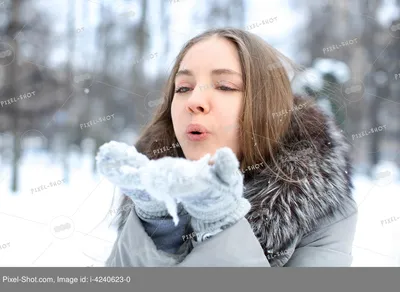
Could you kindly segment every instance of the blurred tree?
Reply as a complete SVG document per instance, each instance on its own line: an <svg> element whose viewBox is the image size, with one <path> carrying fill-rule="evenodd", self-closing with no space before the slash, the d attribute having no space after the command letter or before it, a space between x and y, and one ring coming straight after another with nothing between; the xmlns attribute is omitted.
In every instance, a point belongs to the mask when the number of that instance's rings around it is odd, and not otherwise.
<svg viewBox="0 0 400 292"><path fill-rule="evenodd" d="M207 16L203 18L203 15L199 15L196 21L201 22L209 27L211 23L213 27L222 27L226 26L239 27L243 28L245 21L245 14L243 13L245 4L244 0L234 0L232 1L208 1L206 6L207 10L205 14Z"/></svg>
<svg viewBox="0 0 400 292"><path fill-rule="evenodd" d="M396 81L396 74L400 74L400 31L399 29L395 31L391 31L391 35L393 36L391 47L390 45L388 52L390 60L394 60L391 64L389 71L389 80L393 80L396 82L391 82L390 92L391 100L398 106L394 107L393 102L389 103L390 107L387 112L394 114L392 116L399 117L398 110L399 112L400 96L400 80L398 76ZM393 140L393 144L398 146L395 148L396 154L395 162L400 169L400 155L398 155L399 148L400 142L400 118L398 118L393 120L392 127L394 131ZM398 13L398 17L394 19L390 24L390 27L392 27L400 25L400 13ZM397 8L400 12L400 0L397 0Z"/></svg>
<svg viewBox="0 0 400 292"><path fill-rule="evenodd" d="M100 14L102 21L100 26L98 27L97 36L99 44L98 48L102 48L103 56L101 70L102 74L97 78L101 79L104 84L110 84L109 71L112 53L114 53L112 43L112 35L115 24L111 12L102 5ZM115 103L106 103L107 97L113 96L113 92L111 91L109 86L104 86L102 94L96 95L96 98L91 101L91 110L92 118L97 119L113 113L107 112L112 110L111 106ZM94 157L99 147L110 139L110 134L108 129L112 126L103 123L102 125L94 126L90 129L90 134L95 140L95 144L93 156ZM93 159L93 173L96 169L96 161Z"/></svg>
<svg viewBox="0 0 400 292"><path fill-rule="evenodd" d="M339 123L343 123L343 128L348 133L358 133L370 127L379 126L383 122L379 118L383 110L388 113L387 107L383 107L382 99L387 99L390 94L390 85L387 81L390 74L389 70L390 64L398 55L390 50L400 51L393 44L398 40L391 37L386 26L379 23L377 14L384 0L368 0L364 2L352 0L324 1L316 2L305 0L304 3L310 11L307 32L301 40L302 47L308 54L310 63L318 57L329 57L340 60L348 64L351 70L351 77L346 86L341 88L332 76L325 74L325 95L328 95L339 116ZM360 160L369 159L372 166L376 165L384 148L381 146L383 134L378 132L365 139L356 142L363 144L353 154ZM362 90L349 96L343 91L353 85L361 85ZM354 39L358 42L352 46L342 45L342 43ZM326 49L330 47L334 50Z"/></svg>
<svg viewBox="0 0 400 292"><path fill-rule="evenodd" d="M47 61L48 51L51 47L49 43L49 34L45 13L36 9L33 1L9 1L9 6L5 7L9 12L6 19L3 19L4 29L0 28L2 36L2 44L12 49L12 60L5 66L0 66L1 73L4 77L0 82L0 96L2 100L17 98L21 95L31 93L31 98L27 98L1 108L0 116L11 122L4 130L11 129L13 136L11 191L15 193L18 189L19 173L19 165L25 143L32 134L41 138L42 146L46 147L48 133L44 130L39 131L45 119L59 108L63 101L59 88L61 84L57 75L50 71L49 67L41 65ZM29 15L21 12L30 11Z"/></svg>
<svg viewBox="0 0 400 292"><path fill-rule="evenodd" d="M74 95L74 88L72 84L75 81L72 79L73 73L73 69L72 69L74 57L76 35L75 20L75 8L76 0L68 0L68 7L67 28L68 54L68 60L66 63L66 71L69 81L66 85L69 95ZM63 178L65 181L65 183L69 183L70 170L69 159L69 147L71 144L73 137L73 131L75 127L68 122L66 122L61 125L61 134L63 138L63 142L64 149L62 149ZM65 98L71 98L69 96Z"/></svg>
<svg viewBox="0 0 400 292"><path fill-rule="evenodd" d="M369 126L374 128L380 126L379 115L381 111L382 97L386 99L389 95L389 88L387 67L391 61L386 51L391 42L391 37L386 27L381 26L374 18L369 17L365 17L364 30L360 40L367 53L367 56L371 64L370 69L365 74L366 76L368 92L375 92L375 95L372 95L372 99L369 103L369 117L370 124ZM371 171L379 162L381 154L382 132L377 132L369 136L368 150L370 163L371 165L369 174L372 175ZM364 15L368 15L377 11L384 1L380 0L373 1L368 1L368 5L361 6L362 12Z"/></svg>
<svg viewBox="0 0 400 292"><path fill-rule="evenodd" d="M13 144L14 152L13 150L12 171L13 169L11 190L16 193L18 184L18 165L21 155L21 138L18 132L19 128L19 121L21 116L19 110L17 109L12 117L13 121ZM22 27L20 20L20 1L16 0L11 2L11 18L7 30L7 35L14 36ZM12 97L16 96L17 81L17 62L13 61L9 66L9 71L8 78L10 78L7 84L11 85L9 93ZM14 57L16 58L19 54L19 49L17 41L16 42L14 39L9 42L14 51Z"/></svg>
<svg viewBox="0 0 400 292"><path fill-rule="evenodd" d="M169 31L170 23L170 11L171 5L172 4L167 1L160 0L161 9L162 13L163 11L161 21L164 27L166 28L164 32L163 39L164 44L163 45L163 51L165 55L168 55L170 51L170 29ZM160 63L162 62L160 57Z"/></svg>

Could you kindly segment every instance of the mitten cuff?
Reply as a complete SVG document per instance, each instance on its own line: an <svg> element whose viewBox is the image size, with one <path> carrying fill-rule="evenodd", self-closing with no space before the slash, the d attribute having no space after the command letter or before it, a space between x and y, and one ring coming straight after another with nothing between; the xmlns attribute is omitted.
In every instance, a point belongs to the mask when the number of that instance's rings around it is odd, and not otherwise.
<svg viewBox="0 0 400 292"><path fill-rule="evenodd" d="M141 202L137 201L136 203L134 200L134 206L136 213L139 218L144 220L147 219L168 218L172 217L169 214L164 202L159 201L155 200L153 200L149 202ZM178 204L177 206L178 214L180 214L183 210L182 204Z"/></svg>
<svg viewBox="0 0 400 292"><path fill-rule="evenodd" d="M244 199L242 195L243 191L243 187L242 184L238 184L235 186L231 187L227 191L223 192L218 189L212 188L208 190L204 194L198 195L193 200L189 197L182 201L184 207L192 217L203 222L209 222L213 223L222 220L230 214L235 214L240 207Z"/></svg>
<svg viewBox="0 0 400 292"><path fill-rule="evenodd" d="M232 212L227 215L222 219L217 221L211 221L203 219L199 219L192 217L191 221L191 225L194 231L197 235L198 239L202 240L206 234L214 234L218 233L218 230L222 231L223 230L234 224L245 216L251 209L251 205L247 199L243 198L239 198L236 202L236 207L233 212Z"/></svg>
<svg viewBox="0 0 400 292"><path fill-rule="evenodd" d="M130 197L134 204L136 213L139 215L137 216L147 219L151 219L156 218L168 216L168 212L164 202L156 200L149 195L147 191L138 189L129 189L121 188L122 193L127 196Z"/></svg>

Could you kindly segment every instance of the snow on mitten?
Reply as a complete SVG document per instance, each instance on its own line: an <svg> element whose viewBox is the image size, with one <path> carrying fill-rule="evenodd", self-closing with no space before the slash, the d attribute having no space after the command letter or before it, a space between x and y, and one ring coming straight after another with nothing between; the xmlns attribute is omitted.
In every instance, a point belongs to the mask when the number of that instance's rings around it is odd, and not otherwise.
<svg viewBox="0 0 400 292"><path fill-rule="evenodd" d="M175 225L179 222L177 205L180 201L180 196L189 196L193 194L202 192L205 188L205 181L197 180L201 172L206 170L207 168L210 155L208 154L198 161L191 161L184 158L176 157L164 157L156 160L152 160L140 171L140 179L145 189L156 199L164 202L165 203L169 213L172 217Z"/></svg>
<svg viewBox="0 0 400 292"><path fill-rule="evenodd" d="M143 169L141 173L141 180L146 189L152 192L155 197L165 202L169 212L174 219L176 219L176 202L181 202L183 206L192 217L191 221L193 230L198 234L198 238L202 234L221 230L233 224L242 218L247 214L251 207L250 203L243 196L243 176L239 170L239 163L235 155L230 148L224 147L217 150L212 159L214 165L210 165L210 154L206 155L198 161L192 161L180 158L165 157L154 161L150 161Z"/></svg>

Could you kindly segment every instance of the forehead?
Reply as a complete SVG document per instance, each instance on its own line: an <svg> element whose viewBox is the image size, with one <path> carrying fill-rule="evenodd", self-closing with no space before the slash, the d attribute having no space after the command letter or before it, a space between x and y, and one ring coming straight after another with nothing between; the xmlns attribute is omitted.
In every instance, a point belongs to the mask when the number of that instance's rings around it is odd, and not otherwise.
<svg viewBox="0 0 400 292"><path fill-rule="evenodd" d="M184 56L180 65L180 69L189 69L195 71L201 68L209 68L210 70L213 68L225 68L234 70L241 73L240 59L235 45L230 41L225 38L217 37L211 37L197 43L190 48Z"/></svg>

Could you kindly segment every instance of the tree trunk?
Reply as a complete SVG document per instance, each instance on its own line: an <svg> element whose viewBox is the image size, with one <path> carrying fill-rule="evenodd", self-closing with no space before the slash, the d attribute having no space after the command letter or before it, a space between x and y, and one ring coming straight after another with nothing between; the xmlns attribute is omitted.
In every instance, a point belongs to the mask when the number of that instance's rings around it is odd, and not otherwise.
<svg viewBox="0 0 400 292"><path fill-rule="evenodd" d="M5 75L8 75L11 80L7 83L11 85L11 89L10 93L12 97L16 95L17 81L17 68L18 64L17 59L19 57L19 53L18 42L13 39L11 40L22 27L19 22L19 14L20 0L10 2L12 3L11 11L12 11L10 22L7 30L7 34L10 38L10 44L14 50L15 58L13 62L9 67L10 73ZM12 169L12 177L11 192L18 192L19 170L19 163L21 156L22 149L21 148L21 137L19 131L19 121L20 117L18 108L18 104L15 104L16 109L15 113L12 118L13 120L13 146Z"/></svg>
<svg viewBox="0 0 400 292"><path fill-rule="evenodd" d="M72 65L74 53L76 33L75 28L75 0L70 0L69 2L68 27L68 43L69 61L66 69L68 76L72 76ZM65 125L60 128L63 133L64 139L64 146L62 150L63 152L62 156L63 170L64 175L63 176L65 183L69 183L70 177L69 151L69 147L72 136L70 122L67 120ZM71 80L67 85L68 89L67 91L68 97L74 90L74 89L71 83L74 80Z"/></svg>

